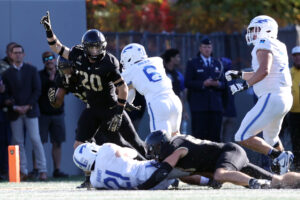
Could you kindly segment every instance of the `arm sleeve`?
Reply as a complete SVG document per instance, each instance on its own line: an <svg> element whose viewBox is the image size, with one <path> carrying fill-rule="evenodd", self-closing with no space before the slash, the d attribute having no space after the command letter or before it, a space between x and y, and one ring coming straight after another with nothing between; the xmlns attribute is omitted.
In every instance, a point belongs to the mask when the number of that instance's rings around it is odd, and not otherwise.
<svg viewBox="0 0 300 200"><path fill-rule="evenodd" d="M169 164L166 162L162 162L158 168L150 177L150 178L143 183L137 186L137 188L141 190L145 190L150 189L154 187L162 181L167 178L168 174L172 171L173 167Z"/></svg>
<svg viewBox="0 0 300 200"><path fill-rule="evenodd" d="M193 70L192 60L190 61L188 61L186 69L184 84L186 88L190 89L194 89L199 90L203 89L203 81L195 80L193 80L194 74L195 72Z"/></svg>
<svg viewBox="0 0 300 200"><path fill-rule="evenodd" d="M39 97L41 94L41 82L39 74L35 67L34 67L32 71L33 75L32 76L32 93L29 99L28 103L29 105L33 105L38 101Z"/></svg>
<svg viewBox="0 0 300 200"><path fill-rule="evenodd" d="M114 57L112 56L110 57L111 61L111 69L109 74L108 75L108 79L112 81L113 82L114 82L120 79L121 78L121 74L119 70L119 61Z"/></svg>

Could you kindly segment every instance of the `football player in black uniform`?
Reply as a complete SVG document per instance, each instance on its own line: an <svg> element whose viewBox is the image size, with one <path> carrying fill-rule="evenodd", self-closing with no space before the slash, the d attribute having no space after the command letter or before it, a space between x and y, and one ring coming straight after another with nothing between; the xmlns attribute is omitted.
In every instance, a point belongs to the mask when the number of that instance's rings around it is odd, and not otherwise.
<svg viewBox="0 0 300 200"><path fill-rule="evenodd" d="M48 96L52 106L55 107L59 107L63 104L64 100L64 96L69 93L71 93L82 101L87 104L87 108L82 112L79 119L78 124L80 124L82 119L87 119L90 117L89 112L89 106L87 103L86 94L85 90L81 84L80 86L80 79L74 70L72 66L71 62L60 56L59 56L57 61L58 63L57 65L59 73L59 77L56 80L58 88L50 88L48 92ZM99 146L106 142L113 142L119 145L124 147L128 147L132 148L132 146L126 141L124 139L120 134L121 133L112 134L104 132L101 133L100 130L95 128L93 138L90 138L89 141L95 139L95 141ZM79 186L76 188L81 188L90 187L89 178L90 174L86 172L86 180ZM131 104L126 103L125 110L130 111L140 109ZM143 156L139 155L139 159L143 159Z"/></svg>
<svg viewBox="0 0 300 200"><path fill-rule="evenodd" d="M300 173L290 172L283 175L275 175L249 162L245 151L239 145L232 143L220 143L197 139L189 135L179 135L174 137L170 140L163 131L157 131L150 134L145 140L147 148L147 158L153 158L161 162L161 167L144 183L137 188L142 189L146 189L151 188L159 182L167 177L170 171L175 167L191 172L191 174L198 174L210 177L219 182L227 182L251 188L251 189L270 188L300 188Z"/></svg>
<svg viewBox="0 0 300 200"><path fill-rule="evenodd" d="M73 63L77 75L79 75L80 83L83 87L86 94L87 103L90 107L88 115L89 117L80 120L76 134L75 148L80 144L91 138L95 130L100 126L101 132L104 131L113 135L119 131L127 142L135 148L141 155L145 155L145 151L144 142L140 139L135 130L130 119L124 109L127 97L128 89L119 72L119 62L114 56L106 51L106 47L107 43L103 34L99 31L95 29L89 30L82 36L82 44L75 46L71 49L61 44L51 29L51 24L49 14L47 11L47 15L42 18L41 22L44 26L46 33L49 46L52 50Z"/></svg>

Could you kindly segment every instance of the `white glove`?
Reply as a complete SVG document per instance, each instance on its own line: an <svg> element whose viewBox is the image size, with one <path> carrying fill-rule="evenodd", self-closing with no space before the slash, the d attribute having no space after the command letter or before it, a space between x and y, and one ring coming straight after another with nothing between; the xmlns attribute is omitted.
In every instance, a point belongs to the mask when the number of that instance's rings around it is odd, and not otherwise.
<svg viewBox="0 0 300 200"><path fill-rule="evenodd" d="M233 95L238 92L240 92L249 88L249 86L247 82L245 81L241 82L243 83L235 83L231 85L230 86L230 87L232 94Z"/></svg>
<svg viewBox="0 0 300 200"><path fill-rule="evenodd" d="M230 70L225 73L225 77L227 81L231 81L231 80L240 78L242 77L242 73L243 72L234 70Z"/></svg>

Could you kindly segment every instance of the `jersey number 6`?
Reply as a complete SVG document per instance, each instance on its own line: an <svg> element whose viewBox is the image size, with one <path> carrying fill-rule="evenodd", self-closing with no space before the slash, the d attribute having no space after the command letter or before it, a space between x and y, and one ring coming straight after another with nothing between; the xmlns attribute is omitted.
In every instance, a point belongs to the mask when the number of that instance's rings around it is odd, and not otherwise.
<svg viewBox="0 0 300 200"><path fill-rule="evenodd" d="M162 76L156 71L156 67L152 65L148 65L144 67L143 70L144 74L145 74L149 81L154 82L160 81L162 78Z"/></svg>

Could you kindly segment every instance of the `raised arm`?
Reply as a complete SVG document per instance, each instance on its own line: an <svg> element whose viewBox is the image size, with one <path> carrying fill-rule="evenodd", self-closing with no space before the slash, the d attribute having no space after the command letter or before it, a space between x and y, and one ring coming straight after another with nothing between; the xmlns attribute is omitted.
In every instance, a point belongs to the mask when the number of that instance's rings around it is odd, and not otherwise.
<svg viewBox="0 0 300 200"><path fill-rule="evenodd" d="M52 51L62 56L66 59L68 59L70 51L70 49L62 44L61 43L53 32L51 27L50 14L48 10L46 14L46 15L42 17L40 23L43 24L46 31L47 40L50 47Z"/></svg>

